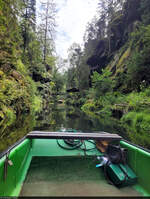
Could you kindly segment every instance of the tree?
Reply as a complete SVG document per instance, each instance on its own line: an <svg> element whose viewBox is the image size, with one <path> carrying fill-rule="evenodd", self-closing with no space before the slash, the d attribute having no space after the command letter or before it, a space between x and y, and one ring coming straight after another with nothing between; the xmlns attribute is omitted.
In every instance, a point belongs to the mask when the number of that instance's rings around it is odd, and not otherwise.
<svg viewBox="0 0 150 199"><path fill-rule="evenodd" d="M51 53L50 45L51 46L55 47L54 46L53 40L54 42L55 28L56 24L55 21L56 9L56 5L54 1L55 0L46 0L43 4L43 2L41 3L42 9L41 13L40 14L41 22L39 30L41 32L42 38L40 38L44 41L42 41L43 45L43 61L45 65L46 63L46 59L48 54Z"/></svg>
<svg viewBox="0 0 150 199"><path fill-rule="evenodd" d="M95 72L94 73L92 77L92 87L94 88L95 92L95 98L98 99L99 99L100 96L103 96L107 94L108 93L113 91L113 82L110 77L111 73L111 71L110 73L107 69L103 69L105 70L102 70L102 74L100 75L99 73Z"/></svg>
<svg viewBox="0 0 150 199"><path fill-rule="evenodd" d="M86 57L83 53L80 59L79 70L79 80L78 87L81 92L81 94L85 95L84 94L84 90L85 91L89 89L89 79L90 71L88 65L86 63Z"/></svg>
<svg viewBox="0 0 150 199"><path fill-rule="evenodd" d="M80 69L80 63L82 52L80 45L76 43L73 43L68 50L68 57L70 68L71 69L67 71L69 72L68 75L69 75L68 79L70 83L70 86L68 84L69 88L71 86L72 88L72 86L75 87L79 87L80 73L81 72ZM71 72L72 74L69 73Z"/></svg>
<svg viewBox="0 0 150 199"><path fill-rule="evenodd" d="M149 14L150 6L150 1L148 0L141 0L140 5L140 10L142 15L142 19L145 25L146 25L150 24L150 12Z"/></svg>
<svg viewBox="0 0 150 199"><path fill-rule="evenodd" d="M4 67L5 69L9 71L9 68L10 64L14 66L18 57L20 54L21 36L20 38L18 19L17 21L18 14L18 10L19 10L18 6L18 2L15 0L13 2L10 0L5 0L7 1L0 0L0 14L1 12L0 21L0 67ZM8 68L8 69L5 68L9 67Z"/></svg>
<svg viewBox="0 0 150 199"><path fill-rule="evenodd" d="M28 66L22 63L21 56L23 50L21 46L23 39L21 33L20 28L22 9L21 1L15 0L0 0L0 112L1 116L0 129L0 138L6 133L8 136L8 128L6 131L5 129L14 123L17 117L26 113L30 114L35 111L35 104L41 100L37 95L36 85L35 84L29 75ZM39 103L37 107L41 107Z"/></svg>
<svg viewBox="0 0 150 199"><path fill-rule="evenodd" d="M35 31L36 27L36 0L23 0L22 8L21 23L21 27L23 39L23 43L24 53L25 53L27 46L29 43L30 37L29 32L31 31Z"/></svg>

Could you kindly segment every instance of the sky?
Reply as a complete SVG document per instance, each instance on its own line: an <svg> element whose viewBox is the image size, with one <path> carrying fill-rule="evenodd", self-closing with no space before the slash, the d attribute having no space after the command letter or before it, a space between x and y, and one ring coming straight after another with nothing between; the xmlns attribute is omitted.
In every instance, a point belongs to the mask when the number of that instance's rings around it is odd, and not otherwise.
<svg viewBox="0 0 150 199"><path fill-rule="evenodd" d="M56 48L56 53L64 59L68 58L67 57L67 51L71 44L75 42L80 44L81 46L83 43L83 38L87 23L93 18L96 13L97 6L98 2L98 0L56 0L57 8L56 25L57 23L56 32L56 42L55 40ZM39 0L38 1L37 5L39 5Z"/></svg>

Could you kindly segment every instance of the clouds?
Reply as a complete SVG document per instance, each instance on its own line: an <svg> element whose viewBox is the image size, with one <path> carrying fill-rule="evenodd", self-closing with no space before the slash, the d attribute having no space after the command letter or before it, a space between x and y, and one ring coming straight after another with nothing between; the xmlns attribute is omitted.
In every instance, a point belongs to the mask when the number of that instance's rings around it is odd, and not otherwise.
<svg viewBox="0 0 150 199"><path fill-rule="evenodd" d="M86 25L93 17L96 13L96 11L98 0L56 0L58 12L57 15L57 27L56 46L56 52L64 58L67 58L67 50L72 43L75 42L82 44L83 40L83 36L85 31Z"/></svg>
<svg viewBox="0 0 150 199"><path fill-rule="evenodd" d="M82 44L83 40L83 36L86 28L87 23L91 20L96 13L97 3L98 5L98 0L55 0L55 1L57 5L57 16L56 21L57 25L56 32L57 30L56 37L56 42L55 40L57 54L63 58L67 58L67 50L73 42L77 43ZM40 8L40 2L46 1L44 0L37 0L37 10L41 9Z"/></svg>

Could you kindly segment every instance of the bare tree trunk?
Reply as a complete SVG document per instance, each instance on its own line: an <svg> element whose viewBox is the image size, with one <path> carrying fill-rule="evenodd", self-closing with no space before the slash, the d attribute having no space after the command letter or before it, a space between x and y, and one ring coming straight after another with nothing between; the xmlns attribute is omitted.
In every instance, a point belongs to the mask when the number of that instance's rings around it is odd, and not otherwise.
<svg viewBox="0 0 150 199"><path fill-rule="evenodd" d="M26 3L24 0L25 7L26 5L25 11L26 9L25 14L25 26L24 39L24 54L26 50L27 38L27 21L28 15L27 10L28 0Z"/></svg>
<svg viewBox="0 0 150 199"><path fill-rule="evenodd" d="M47 48L47 38L48 24L48 9L49 5L48 7L48 2L47 0L46 14L45 28L45 34L44 38L45 36L44 41L44 65L46 62Z"/></svg>

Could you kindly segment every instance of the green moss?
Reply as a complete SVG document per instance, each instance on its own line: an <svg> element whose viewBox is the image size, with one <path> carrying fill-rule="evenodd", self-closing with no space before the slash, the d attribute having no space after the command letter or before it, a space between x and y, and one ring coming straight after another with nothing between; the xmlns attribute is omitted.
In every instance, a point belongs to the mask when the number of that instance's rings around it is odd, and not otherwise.
<svg viewBox="0 0 150 199"><path fill-rule="evenodd" d="M0 70L0 78L2 78L4 74L4 72Z"/></svg>
<svg viewBox="0 0 150 199"><path fill-rule="evenodd" d="M29 76L21 75L21 79L15 76L9 75L4 73L0 73L2 74L0 81L0 104L1 118L2 118L0 123L1 133L2 135L2 133L6 128L14 123L16 119L16 115L18 116L26 112L36 112L41 110L41 107L42 101L40 97L36 96L36 87L35 83ZM15 74L18 75L17 71Z"/></svg>
<svg viewBox="0 0 150 199"><path fill-rule="evenodd" d="M42 101L41 97L37 96L34 96L33 104L32 107L35 112L37 112L41 111L42 107Z"/></svg>
<svg viewBox="0 0 150 199"><path fill-rule="evenodd" d="M117 63L117 68L121 67L124 63L126 59L130 56L131 50L130 46L124 53L119 60L118 65Z"/></svg>
<svg viewBox="0 0 150 199"><path fill-rule="evenodd" d="M1 111L2 109L0 117L2 118L2 119L0 123L0 137L4 136L3 135L4 130L15 122L16 118L15 111L11 108L3 105L2 107L1 105Z"/></svg>
<svg viewBox="0 0 150 199"><path fill-rule="evenodd" d="M17 59L16 67L17 71L21 72L23 74L27 74L27 69L20 59L18 61Z"/></svg>

